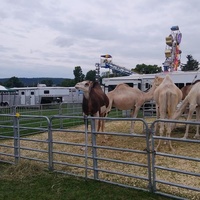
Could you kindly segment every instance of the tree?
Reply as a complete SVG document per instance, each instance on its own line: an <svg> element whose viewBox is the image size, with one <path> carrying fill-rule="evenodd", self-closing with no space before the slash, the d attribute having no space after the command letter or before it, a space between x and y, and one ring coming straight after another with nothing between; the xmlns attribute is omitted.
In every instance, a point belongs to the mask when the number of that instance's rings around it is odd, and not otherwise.
<svg viewBox="0 0 200 200"><path fill-rule="evenodd" d="M61 86L66 87L74 87L75 85L75 80L71 79L66 79L61 82Z"/></svg>
<svg viewBox="0 0 200 200"><path fill-rule="evenodd" d="M199 63L196 59L195 61L191 55L187 55L186 57L188 60L186 64L182 64L181 66L181 70L184 71L197 71L199 68Z"/></svg>
<svg viewBox="0 0 200 200"><path fill-rule="evenodd" d="M47 86L52 86L53 85L53 81L50 79L44 79L46 80L42 80L41 83L46 85Z"/></svg>
<svg viewBox="0 0 200 200"><path fill-rule="evenodd" d="M85 80L95 81L96 77L96 70L91 70L89 71L88 71L86 75Z"/></svg>
<svg viewBox="0 0 200 200"><path fill-rule="evenodd" d="M14 76L15 77L12 77L5 82L5 86L8 87L24 87L24 84L18 79L20 78L18 78Z"/></svg>
<svg viewBox="0 0 200 200"><path fill-rule="evenodd" d="M74 77L75 84L84 80L85 75L82 73L82 70L80 66L76 66L74 70L73 71L75 78Z"/></svg>
<svg viewBox="0 0 200 200"><path fill-rule="evenodd" d="M137 64L135 68L131 70L137 73L144 74L151 74L155 73L162 72L162 68L157 66L158 65L151 65L141 64Z"/></svg>

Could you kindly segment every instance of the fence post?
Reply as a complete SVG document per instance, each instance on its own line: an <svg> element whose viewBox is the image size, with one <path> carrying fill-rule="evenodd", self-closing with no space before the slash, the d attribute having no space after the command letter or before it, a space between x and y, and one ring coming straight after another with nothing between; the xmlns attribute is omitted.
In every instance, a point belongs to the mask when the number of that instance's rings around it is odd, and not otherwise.
<svg viewBox="0 0 200 200"><path fill-rule="evenodd" d="M19 113L15 113L17 114L13 117L13 123L14 127L13 125L14 139L14 150L15 164L18 164L19 163L20 155L20 139L19 124L19 117L20 117Z"/></svg>
<svg viewBox="0 0 200 200"><path fill-rule="evenodd" d="M59 108L58 113L60 115L62 115L63 114L62 109L62 107L63 103L61 101L58 106L58 110ZM63 119L61 118L59 119L60 123L60 129L64 128L63 127Z"/></svg>
<svg viewBox="0 0 200 200"><path fill-rule="evenodd" d="M153 149L150 148L150 144L151 134L152 136L151 130L148 126L148 123L147 125L145 121L144 124L146 128L146 144L147 150L146 148L147 152L148 168L148 177L149 181L148 186L150 192L153 192L152 177L152 169L151 160L151 156L153 152Z"/></svg>
<svg viewBox="0 0 200 200"><path fill-rule="evenodd" d="M10 115L11 114L15 115L16 113L16 106L12 106L10 111Z"/></svg>
<svg viewBox="0 0 200 200"><path fill-rule="evenodd" d="M52 129L52 118L50 121L49 118L47 118L48 126L48 151L49 159L48 157L49 163L49 170L52 171L53 171L53 144Z"/></svg>
<svg viewBox="0 0 200 200"><path fill-rule="evenodd" d="M154 137L155 133L155 125L156 127L155 123L152 123L151 128L151 140L152 156L152 161L151 165L152 171L152 192L155 193L156 189L156 180L155 182L156 177L155 166L156 158L155 143Z"/></svg>
<svg viewBox="0 0 200 200"><path fill-rule="evenodd" d="M95 119L91 119L91 132L92 136L91 134L92 138L92 153L93 165L94 175L94 179L98 179L98 172L97 167L98 169L97 157L96 142L96 136L95 129L96 131L95 126Z"/></svg>
<svg viewBox="0 0 200 200"><path fill-rule="evenodd" d="M87 117L88 116L84 115L85 129L85 179L89 178L88 177L88 122Z"/></svg>

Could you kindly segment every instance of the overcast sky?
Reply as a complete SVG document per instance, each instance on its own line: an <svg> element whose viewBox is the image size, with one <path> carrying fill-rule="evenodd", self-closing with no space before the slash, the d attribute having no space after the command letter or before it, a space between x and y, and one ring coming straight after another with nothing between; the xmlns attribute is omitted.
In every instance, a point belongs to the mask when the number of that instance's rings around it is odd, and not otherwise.
<svg viewBox="0 0 200 200"><path fill-rule="evenodd" d="M21 77L49 77L74 78L73 71L76 66L81 66L84 74L91 70L95 70L95 63L100 63L100 55L105 54L109 54L113 56L113 63L120 65L129 69L133 68L138 64L146 64L162 66L165 59L165 37L171 33L170 27L178 25L183 36L180 48L182 51L181 62L186 64L186 56L191 54L195 60L200 61L200 0L165 0L167 1L156 0L69 0L1 0L0 6L0 78ZM101 69L102 73L106 69Z"/></svg>

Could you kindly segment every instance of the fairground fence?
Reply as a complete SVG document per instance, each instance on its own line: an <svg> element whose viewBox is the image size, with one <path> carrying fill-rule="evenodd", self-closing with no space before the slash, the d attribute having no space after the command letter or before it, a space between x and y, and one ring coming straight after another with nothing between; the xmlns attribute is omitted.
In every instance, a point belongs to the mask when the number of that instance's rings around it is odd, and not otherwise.
<svg viewBox="0 0 200 200"><path fill-rule="evenodd" d="M14 114L0 114L0 119L7 119L0 123L0 162L13 164L17 164L24 160L29 160L37 163L52 171L101 181L126 187L147 191L177 199L199 199L200 191L200 140L192 139L185 139L180 138L180 133L175 133L175 136L168 138L155 135L155 127L157 123L162 122L178 123L178 125L192 124L193 126L200 125L200 122L195 122L160 120L154 120L150 122L141 118L104 118L106 127L104 132L99 132L95 131L95 119L99 118L68 115L62 115L58 114L50 117L39 115L25 115L18 112ZM159 139L164 140L171 140L176 152L171 152L163 143L160 151L155 151L155 147ZM130 125L131 120L135 123L134 133L129 133ZM30 132L33 135L26 135Z"/></svg>

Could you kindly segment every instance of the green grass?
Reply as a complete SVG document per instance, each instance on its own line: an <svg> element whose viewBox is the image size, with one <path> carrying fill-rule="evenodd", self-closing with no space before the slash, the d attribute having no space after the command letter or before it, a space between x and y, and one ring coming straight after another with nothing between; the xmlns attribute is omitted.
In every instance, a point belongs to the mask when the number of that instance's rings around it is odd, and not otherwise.
<svg viewBox="0 0 200 200"><path fill-rule="evenodd" d="M13 166L2 164L0 164L0 199L19 200L135 200L165 200L169 199L169 198L138 190L130 189L101 182L92 180L87 180L66 175L54 173L43 171L41 167L25 162L17 166Z"/></svg>
<svg viewBox="0 0 200 200"><path fill-rule="evenodd" d="M50 105L48 106L43 106L41 110L39 107L31 108L26 107L16 110L16 112L19 112L21 116L22 115L33 115L33 118L25 118L21 117L20 120L20 126L23 127L27 127L27 129L20 129L20 135L23 136L29 134L34 134L40 132L36 130L33 129L36 128L47 128L48 126L46 119L42 118L34 118L34 115L41 116L46 116L50 118L55 115L59 115L59 110L58 105ZM80 125L84 123L85 122L81 119L76 118L74 119L67 118L63 119L55 118L57 119L53 119L52 124L52 128L70 128L74 126ZM13 118L11 117L4 116L0 116L0 124L1 128L0 135L9 136L13 136ZM75 116L81 116L82 118L82 108L78 105L66 105L62 107L61 112L62 115ZM109 113L109 117L122 117L122 111L119 111L114 109ZM7 114L12 113L12 110L7 108L3 108L2 112ZM4 127L6 126L10 126L10 128L8 127Z"/></svg>

